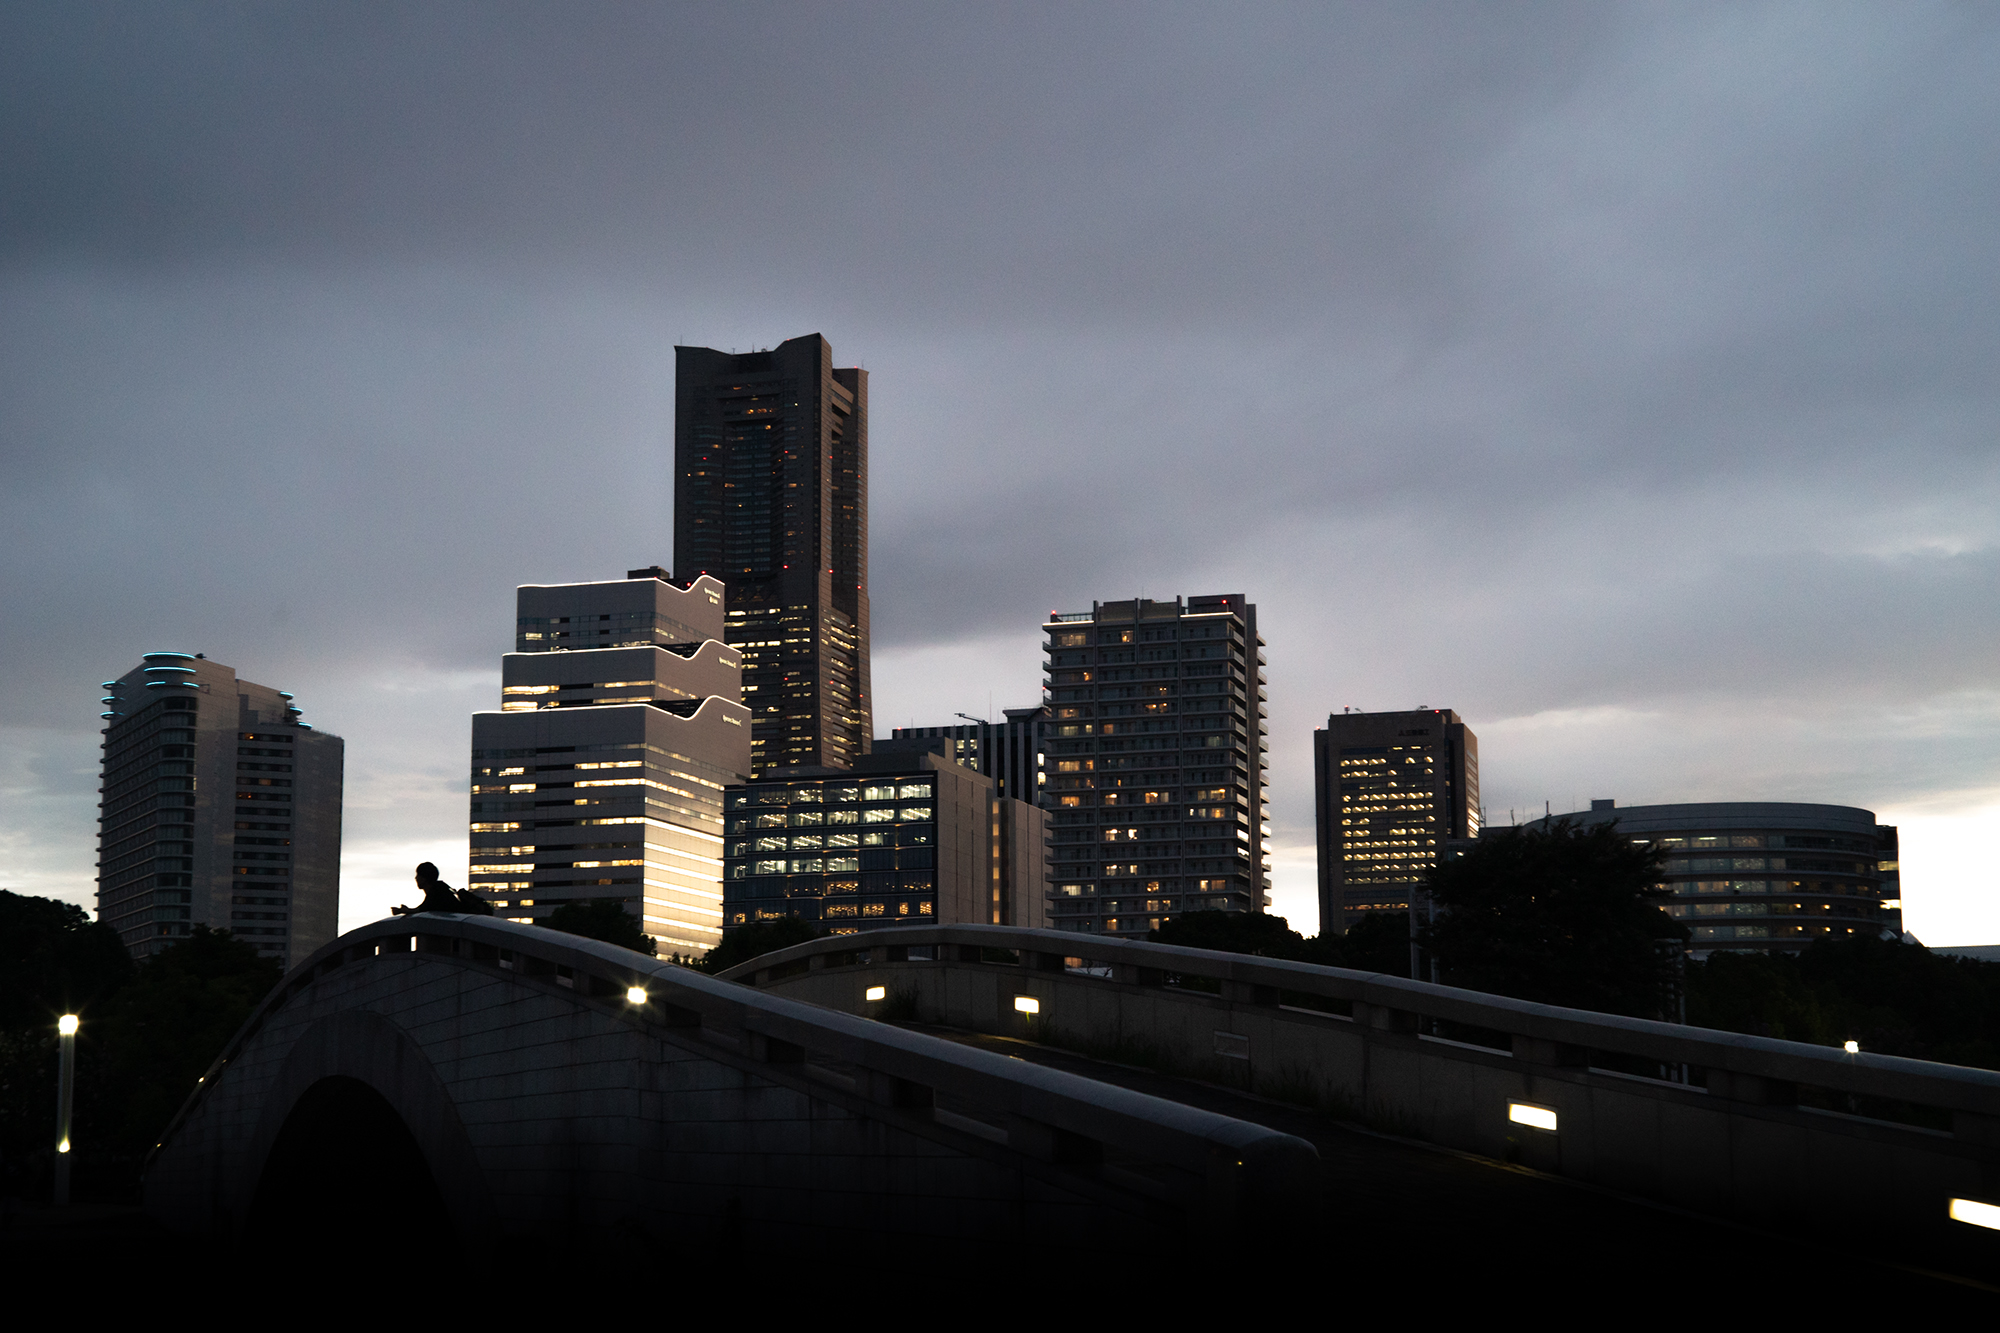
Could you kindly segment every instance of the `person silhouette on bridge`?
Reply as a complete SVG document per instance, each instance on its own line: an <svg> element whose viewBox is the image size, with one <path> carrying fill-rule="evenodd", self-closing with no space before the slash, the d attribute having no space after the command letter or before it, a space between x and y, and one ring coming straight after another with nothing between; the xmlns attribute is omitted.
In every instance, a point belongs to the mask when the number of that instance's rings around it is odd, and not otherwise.
<svg viewBox="0 0 2000 1333"><path fill-rule="evenodd" d="M485 915L493 915L492 906L471 892L455 890L441 880L437 866L427 861L416 866L415 882L424 893L423 901L415 908L399 905L391 908L392 915L410 915L431 912Z"/></svg>

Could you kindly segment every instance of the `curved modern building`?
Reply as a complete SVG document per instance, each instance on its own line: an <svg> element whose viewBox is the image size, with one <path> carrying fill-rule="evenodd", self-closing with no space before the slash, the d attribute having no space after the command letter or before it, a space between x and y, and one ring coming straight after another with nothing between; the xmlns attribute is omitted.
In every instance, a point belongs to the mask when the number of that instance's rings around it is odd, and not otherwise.
<svg viewBox="0 0 2000 1333"><path fill-rule="evenodd" d="M1840 934L1901 934L1897 828L1878 824L1872 811L1845 806L1774 802L1730 802L1617 807L1613 800L1592 800L1590 811L1552 817L1590 825L1614 820L1632 837L1658 843L1666 852L1666 883L1674 896L1667 910L1691 929L1695 957L1719 950L1797 950L1819 937Z"/></svg>

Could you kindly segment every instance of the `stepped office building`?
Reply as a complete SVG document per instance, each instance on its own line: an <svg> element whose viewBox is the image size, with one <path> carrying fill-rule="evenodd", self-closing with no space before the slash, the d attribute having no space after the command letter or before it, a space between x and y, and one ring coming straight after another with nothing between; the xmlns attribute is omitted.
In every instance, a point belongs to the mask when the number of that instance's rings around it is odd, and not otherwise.
<svg viewBox="0 0 2000 1333"><path fill-rule="evenodd" d="M816 334L790 340L769 351L738 354L678 346L675 435L675 566L683 575L716 577L727 586L726 641L742 653L744 701L752 712L752 771L809 767L847 768L868 751L873 736L867 562L867 374L860 369L835 369L828 341Z"/></svg>
<svg viewBox="0 0 2000 1333"><path fill-rule="evenodd" d="M636 917L664 954L704 953L721 939L722 791L749 776L750 718L741 700L741 657L722 641L724 585L706 576L680 587L656 566L613 581L519 588L516 651L503 656L502 710L473 715L470 884L508 918L533 923L568 901L615 900Z"/></svg>
<svg viewBox="0 0 2000 1333"><path fill-rule="evenodd" d="M1352 712L1329 716L1327 727L1314 733L1320 912L1323 930L1343 932L1365 912L1409 910L1447 840L1477 837L1481 826L1477 738L1451 709L1419 709L1406 712Z"/></svg>
<svg viewBox="0 0 2000 1333"><path fill-rule="evenodd" d="M145 958L188 936L195 925L230 931L287 968L336 937L338 920L344 742L304 724L290 694L239 679L234 670L197 654L147 653L138 668L105 685L98 892L99 920L115 928L134 957Z"/></svg>
<svg viewBox="0 0 2000 1333"><path fill-rule="evenodd" d="M1051 825L1052 925L1082 932L1142 933L1178 911L1262 911L1268 902L1265 692L1255 607L1237 594L1160 601L1144 599L1094 604L1092 612L1056 615L1046 624L1049 703L1043 738L1048 768L1043 800Z"/></svg>

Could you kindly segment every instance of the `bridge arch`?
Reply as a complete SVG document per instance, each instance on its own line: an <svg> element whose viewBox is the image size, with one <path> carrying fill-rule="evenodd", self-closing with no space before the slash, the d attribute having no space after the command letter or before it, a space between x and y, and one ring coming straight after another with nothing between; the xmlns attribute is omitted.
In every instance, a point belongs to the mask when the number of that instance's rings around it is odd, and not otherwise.
<svg viewBox="0 0 2000 1333"><path fill-rule="evenodd" d="M424 1051L401 1027L380 1013L349 1008L320 1017L300 1031L261 1107L248 1156L247 1193L241 1212L253 1229L286 1216L291 1227L308 1226L327 1232L327 1243L338 1243L344 1214L359 1210L349 1221L407 1212L414 1234L463 1238L479 1235L490 1222L493 1202L480 1163L447 1089ZM360 1196L372 1190L381 1205L368 1204Z"/></svg>
<svg viewBox="0 0 2000 1333"><path fill-rule="evenodd" d="M340 938L288 974L211 1067L157 1147L146 1172L147 1209L173 1230L228 1238L382 1174L411 1213L472 1246L534 1238L563 1241L623 1232L709 1244L752 1233L766 1252L824 1252L829 1244L1119 1235L1140 1242L1194 1222L1225 1222L1305 1205L1318 1174L1312 1145L1272 1129L736 985L595 941L489 918L429 915L375 924Z"/></svg>

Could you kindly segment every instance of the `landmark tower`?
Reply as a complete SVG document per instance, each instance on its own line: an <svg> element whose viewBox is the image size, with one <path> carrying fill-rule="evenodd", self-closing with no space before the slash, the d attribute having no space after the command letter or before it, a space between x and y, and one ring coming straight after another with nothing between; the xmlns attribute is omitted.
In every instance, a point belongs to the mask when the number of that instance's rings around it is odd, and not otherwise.
<svg viewBox="0 0 2000 1333"><path fill-rule="evenodd" d="M684 576L717 578L727 587L725 641L742 653L744 700L752 715L752 768L756 772L807 767L848 768L869 751L873 734L867 572L867 374L859 369L835 369L829 342L815 334L785 341L773 350L736 354L695 347L677 347L675 446L675 566Z"/></svg>

